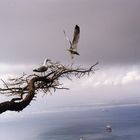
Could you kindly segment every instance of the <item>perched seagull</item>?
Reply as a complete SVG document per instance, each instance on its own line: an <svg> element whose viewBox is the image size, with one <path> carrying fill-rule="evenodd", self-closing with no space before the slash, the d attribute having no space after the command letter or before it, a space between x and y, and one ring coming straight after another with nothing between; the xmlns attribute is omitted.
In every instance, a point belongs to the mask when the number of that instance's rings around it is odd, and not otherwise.
<svg viewBox="0 0 140 140"><path fill-rule="evenodd" d="M74 31L73 39L71 43L70 39L66 36L66 34L64 30L64 34L66 38L69 42L70 44L70 48L68 50L70 53L73 60L75 54L76 55L80 55L77 51L77 47L80 35L80 27L77 25L76 24Z"/></svg>
<svg viewBox="0 0 140 140"><path fill-rule="evenodd" d="M49 59L45 59L42 66L38 68L33 70L34 72L38 72L42 73L47 71L48 69L47 62L51 61Z"/></svg>

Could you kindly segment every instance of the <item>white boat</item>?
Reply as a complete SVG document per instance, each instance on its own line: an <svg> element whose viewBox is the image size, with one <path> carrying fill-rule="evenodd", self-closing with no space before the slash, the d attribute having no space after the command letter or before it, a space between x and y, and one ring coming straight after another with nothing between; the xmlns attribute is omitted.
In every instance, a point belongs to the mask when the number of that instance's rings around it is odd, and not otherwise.
<svg viewBox="0 0 140 140"><path fill-rule="evenodd" d="M78 140L87 140L83 138L85 137L80 137L80 139Z"/></svg>
<svg viewBox="0 0 140 140"><path fill-rule="evenodd" d="M106 129L107 132L112 132L112 128L111 125L106 125L105 129Z"/></svg>

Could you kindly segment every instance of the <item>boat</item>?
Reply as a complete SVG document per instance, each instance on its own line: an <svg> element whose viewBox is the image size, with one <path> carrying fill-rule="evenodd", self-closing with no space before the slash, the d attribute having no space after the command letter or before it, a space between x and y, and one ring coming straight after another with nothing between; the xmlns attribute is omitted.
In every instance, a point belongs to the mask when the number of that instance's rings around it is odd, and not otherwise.
<svg viewBox="0 0 140 140"><path fill-rule="evenodd" d="M111 125L107 124L109 125L106 125L105 130L108 132L112 132L112 128Z"/></svg>

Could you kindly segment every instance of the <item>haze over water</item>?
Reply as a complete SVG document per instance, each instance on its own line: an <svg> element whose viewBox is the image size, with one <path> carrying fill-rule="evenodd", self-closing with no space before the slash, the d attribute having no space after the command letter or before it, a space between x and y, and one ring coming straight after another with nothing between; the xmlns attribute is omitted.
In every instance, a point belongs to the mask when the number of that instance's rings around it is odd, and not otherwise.
<svg viewBox="0 0 140 140"><path fill-rule="evenodd" d="M97 107L91 106L79 107L64 109L61 108L50 112L48 111L39 114L35 113L31 115L27 115L24 117L18 118L17 120L13 118L9 119L9 120L5 118L5 121L0 120L0 139L13 140L50 140L78 140L82 136L87 140L139 140L140 134L139 132L140 128L140 105L123 105L121 106L101 106ZM107 132L104 127L108 124L112 126L112 132Z"/></svg>

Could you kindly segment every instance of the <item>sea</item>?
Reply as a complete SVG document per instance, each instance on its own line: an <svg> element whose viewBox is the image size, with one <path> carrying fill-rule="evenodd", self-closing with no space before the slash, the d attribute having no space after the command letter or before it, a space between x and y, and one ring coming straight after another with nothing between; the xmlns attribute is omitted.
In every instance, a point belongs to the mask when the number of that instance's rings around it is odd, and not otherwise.
<svg viewBox="0 0 140 140"><path fill-rule="evenodd" d="M83 140L140 140L140 104L131 104L129 105L120 105L98 106L85 106L65 107L57 108L50 110L42 112L35 112L28 115L23 116L9 119L4 118L0 118L0 140L80 140L80 137L83 137ZM113 130L111 132L106 130L106 125L110 125Z"/></svg>

